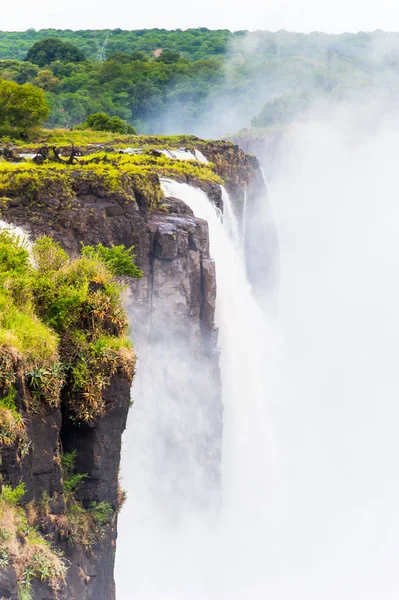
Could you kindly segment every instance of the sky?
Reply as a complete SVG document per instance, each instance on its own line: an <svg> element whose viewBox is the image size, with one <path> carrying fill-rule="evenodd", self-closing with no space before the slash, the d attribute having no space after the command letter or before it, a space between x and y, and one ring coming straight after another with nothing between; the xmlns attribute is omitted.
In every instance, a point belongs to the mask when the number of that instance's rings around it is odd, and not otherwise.
<svg viewBox="0 0 399 600"><path fill-rule="evenodd" d="M128 0L69 0L65 2L56 2L52 0L21 0L9 3L3 0L5 5L2 10L0 28L4 31L47 28L72 29L98 29L109 28L138 29L155 27L169 29L197 27L207 27L211 29L261 29L275 31L282 29L305 32L320 31L333 33L381 30L399 31L399 3L395 0L295 0L181 0L148 0L143 2Z"/></svg>

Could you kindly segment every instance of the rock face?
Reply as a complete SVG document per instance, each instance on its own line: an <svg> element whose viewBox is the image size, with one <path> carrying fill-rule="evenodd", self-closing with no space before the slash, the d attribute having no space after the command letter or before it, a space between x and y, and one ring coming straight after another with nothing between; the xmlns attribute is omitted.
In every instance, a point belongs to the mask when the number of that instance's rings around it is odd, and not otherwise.
<svg viewBox="0 0 399 600"><path fill-rule="evenodd" d="M156 474L166 453L177 470L162 474L165 494L172 494L174 506L179 510L179 503L207 504L210 492L219 489L222 433L222 408L215 314L216 286L215 265L210 255L207 223L193 216L191 211L180 199L167 198L161 210L149 213L149 203L140 191L132 189L129 196L106 188L99 182L91 186L76 173L73 185L73 196L64 201L62 190L53 187L40 189L33 203L31 197L22 195L12 198L2 210L2 219L23 227L35 237L46 234L57 240L70 255L78 255L80 244L94 244L135 246L138 265L144 273L142 280L130 280L127 301L136 351L139 357L138 376L135 391L143 403L154 399L160 418L153 424L157 429L157 443L152 452L152 468ZM0 471L4 478L14 484L25 480L28 491L27 499L41 499L44 490L50 497L59 497L50 507L55 517L63 503L59 448L60 440L65 451L76 450L78 471L89 474L79 492L81 501L87 506L93 501L110 502L115 509L118 504L118 476L122 434L125 429L130 400L130 382L115 375L106 393L112 409L91 426L76 427L63 416L63 410L53 410L41 415L27 416L32 449L22 462L17 461L15 454L4 452ZM55 543L70 562L65 590L57 596L39 582L33 588L33 599L46 600L115 600L115 586L113 576L117 522L116 516L103 539L88 553L78 546L69 545L53 532ZM226 184L237 205L242 201L245 186L250 184L258 167L256 160L229 145L215 147L201 148L210 160L215 161L216 171L226 178ZM16 593L15 573L4 568L0 573L0 597L13 598ZM190 181L204 189L215 204L222 208L220 185L208 182ZM162 429L162 411L179 412L181 420L179 428ZM193 472L192 465L201 464L201 473ZM227 163L222 161L223 151L228 152ZM160 396L164 399L163 406L158 405ZM258 192L252 187L253 198ZM23 404L23 392L18 401Z"/></svg>
<svg viewBox="0 0 399 600"><path fill-rule="evenodd" d="M75 184L75 199L65 204L59 201L60 190L43 190L34 205L25 197L13 198L1 215L4 220L24 227L34 237L49 233L72 255L78 254L80 243L135 246L138 266L145 272L141 280L131 280L128 301L132 317L133 336L140 354L143 381L147 381L146 359L150 346L154 349L152 359L162 364L163 349L167 348L173 369L163 375L169 393L180 402L187 402L187 413L195 409L205 393L204 382L213 387L213 395L206 400L217 415L216 430L211 430L207 439L192 420L190 434L186 441L172 439L170 432L165 432L163 444L171 452L185 453L194 434L198 438L195 452L204 459L204 480L217 487L220 475L221 405L216 332L214 326L216 288L214 264L209 254L208 226L205 222L193 216L190 209L178 199L167 199L162 210L148 215L145 200L111 193L97 185L95 193L77 178ZM28 431L32 442L32 449L23 461L18 461L15 452L4 450L0 471L5 480L16 486L22 479L27 485L27 501L41 499L44 491L51 499L54 495L60 499L50 507L55 517L62 506L62 481L59 460L59 444L61 439L64 451L76 450L78 472L89 474L79 491L80 499L87 506L93 501L110 502L115 509L118 503L118 474L122 438L130 402L130 384L116 375L106 393L113 408L94 425L76 427L56 409L34 417L26 414ZM116 517L105 538L89 552L65 542L52 531L53 541L63 552L69 563L66 589L58 595L60 600L115 600L115 587L113 577L116 531ZM194 396L188 400L190 381L182 382L177 363L183 362L188 348L195 357L202 376ZM15 572L3 570L0 579L0 597L12 598L15 594ZM42 583L33 585L33 599L50 600L57 596ZM192 486L189 463L183 476L187 490ZM220 186L207 184L213 191L215 197L220 199ZM210 407L202 406L201 411L205 414ZM23 406L23 394L18 401Z"/></svg>

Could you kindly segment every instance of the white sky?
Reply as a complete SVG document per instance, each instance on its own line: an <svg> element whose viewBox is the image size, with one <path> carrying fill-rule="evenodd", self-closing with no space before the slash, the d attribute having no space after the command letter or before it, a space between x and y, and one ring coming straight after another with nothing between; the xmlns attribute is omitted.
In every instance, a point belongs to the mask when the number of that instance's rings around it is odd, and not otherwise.
<svg viewBox="0 0 399 600"><path fill-rule="evenodd" d="M32 27L38 29L48 27L78 29L109 28L135 29L156 27L169 29L205 26L211 29L223 28L230 29L267 29L273 31L283 29L307 32L315 30L336 33L347 31L368 31L378 29L399 31L399 2L394 0L197 0L19 0L0 0L2 4L0 26L0 30L22 30Z"/></svg>

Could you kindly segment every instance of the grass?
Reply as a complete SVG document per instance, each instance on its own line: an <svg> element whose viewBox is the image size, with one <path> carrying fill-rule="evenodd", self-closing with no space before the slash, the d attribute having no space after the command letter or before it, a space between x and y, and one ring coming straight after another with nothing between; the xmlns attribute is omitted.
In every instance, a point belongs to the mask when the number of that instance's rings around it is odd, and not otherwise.
<svg viewBox="0 0 399 600"><path fill-rule="evenodd" d="M102 415L108 409L102 393L116 372L131 380L134 373L135 356L130 342L127 337L128 321L121 303L122 284L115 280L114 273L142 275L133 262L134 254L132 248L127 250L122 247L110 249L95 247L82 247L83 255L75 260L67 260L60 246L46 236L37 242L33 251L36 260L37 270L34 286L34 295L37 311L44 323L58 333L60 340L60 358L65 370L69 399L68 406L71 416L80 420L89 421ZM117 267L114 260L121 256L125 262ZM55 263L48 261L49 251Z"/></svg>
<svg viewBox="0 0 399 600"><path fill-rule="evenodd" d="M65 582L67 567L63 558L29 521L26 513L21 504L25 491L24 485L22 484L14 488L8 485L3 485L0 495L0 564L3 568L9 566L15 569L17 580L20 600L30 600L32 596L32 579L38 579L48 584L56 594L60 590Z"/></svg>
<svg viewBox="0 0 399 600"><path fill-rule="evenodd" d="M58 531L63 538L67 539L70 544L77 544L87 551L94 545L104 539L109 526L115 516L115 512L111 504L107 502L92 502L86 509L77 498L76 495L83 481L89 476L75 472L76 452L64 453L61 458L61 462L63 475L65 507L63 514L58 516L55 520L55 524Z"/></svg>
<svg viewBox="0 0 399 600"><path fill-rule="evenodd" d="M75 191L79 185L85 182L89 184L94 194L98 189L101 193L118 194L127 202L144 200L150 211L162 206L163 198L159 177L185 177L188 181L211 182L222 185L223 181L216 173L212 164L205 164L195 161L182 161L171 159L163 155L157 156L150 154L131 155L114 153L107 153L103 151L81 157L79 164L69 165L53 162L37 165L31 161L20 163L0 162L0 192L1 204L6 206L10 199L24 197L29 200L29 208L36 205L40 209L40 194L45 191L46 195L53 195L59 199L64 207L70 206L72 201L77 199Z"/></svg>
<svg viewBox="0 0 399 600"><path fill-rule="evenodd" d="M17 409L15 401L17 393L15 387L10 387L7 393L0 401L0 446L16 446L22 456L25 456L29 450L29 443L27 435L26 428L22 415Z"/></svg>
<svg viewBox="0 0 399 600"><path fill-rule="evenodd" d="M75 418L88 421L102 415L107 409L102 393L116 372L129 379L133 379L135 356L127 336L128 321L121 303L122 286L115 278L116 274L141 276L134 262L134 249L94 247L83 247L83 256L73 260L49 237L39 238L29 252L18 237L10 231L4 230L0 232L0 334L0 441L5 445L27 443L24 425L11 396L17 379L21 377L30 393L30 404L27 409L37 411L42 406L59 406L62 387L67 387L70 399L70 410Z"/></svg>
<svg viewBox="0 0 399 600"><path fill-rule="evenodd" d="M165 136L131 135L123 135L119 133L104 132L89 130L74 130L70 131L63 129L43 129L32 133L29 143L17 139L12 142L17 146L27 148L36 148L40 145L48 144L53 145L68 145L75 144L75 146L93 144L108 144L113 145L117 143L122 145L140 148L158 146L166 149L170 149L183 147L190 148L197 148L208 143L208 140L203 140L191 135ZM3 141L11 141L6 139Z"/></svg>

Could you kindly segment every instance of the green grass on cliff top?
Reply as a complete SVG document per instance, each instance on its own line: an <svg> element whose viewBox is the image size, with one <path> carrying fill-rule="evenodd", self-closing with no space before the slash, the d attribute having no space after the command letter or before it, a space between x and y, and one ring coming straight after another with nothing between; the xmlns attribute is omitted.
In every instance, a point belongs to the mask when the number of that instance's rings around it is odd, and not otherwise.
<svg viewBox="0 0 399 600"><path fill-rule="evenodd" d="M107 189L111 192L125 192L125 182L124 177L128 176L134 187L135 182L147 195L153 208L162 201L163 196L158 179L154 180L153 175L168 177L183 176L203 181L221 184L223 180L214 172L212 163L206 164L195 161L181 161L162 156L155 156L148 154L131 155L114 153L107 154L103 151L98 153L81 157L78 164L70 165L53 162L47 162L41 165L37 165L30 160L25 162L15 163L0 160L0 196L4 201L18 193L26 192L33 193L44 187L50 186L52 182L58 182L61 186L66 195L71 195L73 174L80 173L81 176L96 179Z"/></svg>
<svg viewBox="0 0 399 600"><path fill-rule="evenodd" d="M94 144L109 144L113 146L117 143L121 148L130 146L138 148L152 147L171 148L196 148L210 143L210 140L203 140L192 135L161 136L131 135L124 135L116 133L87 130L43 129L32 134L29 141L19 140L12 141L17 147L30 148L36 148L41 144L49 144L65 146L73 144L77 146L82 146ZM218 145L227 143L222 141L212 141L212 144Z"/></svg>

